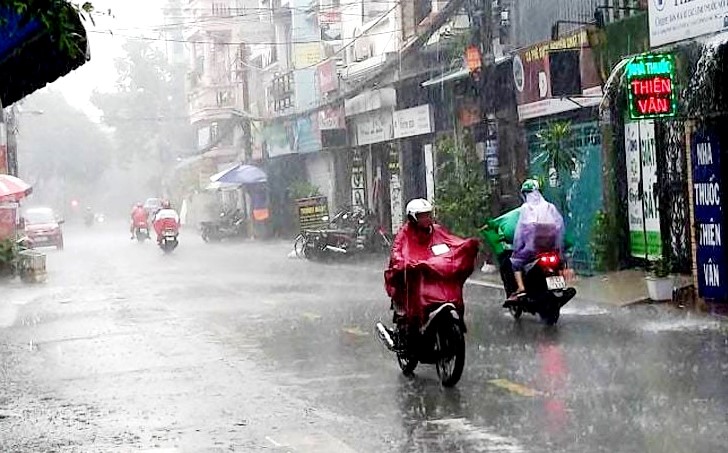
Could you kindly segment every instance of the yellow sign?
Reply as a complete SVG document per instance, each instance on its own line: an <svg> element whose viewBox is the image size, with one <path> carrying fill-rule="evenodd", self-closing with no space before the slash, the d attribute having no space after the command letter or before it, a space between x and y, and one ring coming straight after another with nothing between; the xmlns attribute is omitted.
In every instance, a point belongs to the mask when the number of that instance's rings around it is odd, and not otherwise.
<svg viewBox="0 0 728 453"><path fill-rule="evenodd" d="M314 66L321 62L321 46L320 42L312 42L310 43L300 43L294 44L294 50L293 61L295 69L299 69Z"/></svg>
<svg viewBox="0 0 728 453"><path fill-rule="evenodd" d="M556 41L552 41L536 45L527 49L525 52L525 61L530 63L535 60L543 60L547 52L551 50L574 49L582 48L588 45L588 35L586 30L581 30L570 36L563 37Z"/></svg>

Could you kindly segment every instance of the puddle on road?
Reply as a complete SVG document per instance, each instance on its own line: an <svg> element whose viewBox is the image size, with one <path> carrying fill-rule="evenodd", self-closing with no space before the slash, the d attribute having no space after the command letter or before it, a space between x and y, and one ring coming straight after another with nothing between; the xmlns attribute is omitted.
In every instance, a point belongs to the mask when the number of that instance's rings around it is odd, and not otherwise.
<svg viewBox="0 0 728 453"><path fill-rule="evenodd" d="M698 331L719 330L723 325L720 321L716 320L706 319L684 318L686 319L672 319L652 321L646 322L640 327L647 332L656 333L678 331L686 332L687 331Z"/></svg>
<svg viewBox="0 0 728 453"><path fill-rule="evenodd" d="M13 326L17 320L18 312L17 304L0 304L0 328L7 328Z"/></svg>
<svg viewBox="0 0 728 453"><path fill-rule="evenodd" d="M465 419L461 418L454 418L452 419L432 420L427 422L427 425L446 429L446 430L457 434L460 439L468 444L469 449L466 451L471 451L489 453L522 453L524 450L517 440L496 434L485 428L475 426Z"/></svg>
<svg viewBox="0 0 728 453"><path fill-rule="evenodd" d="M561 310L561 315L578 316L596 316L609 314L609 310L607 308L594 305L565 305Z"/></svg>

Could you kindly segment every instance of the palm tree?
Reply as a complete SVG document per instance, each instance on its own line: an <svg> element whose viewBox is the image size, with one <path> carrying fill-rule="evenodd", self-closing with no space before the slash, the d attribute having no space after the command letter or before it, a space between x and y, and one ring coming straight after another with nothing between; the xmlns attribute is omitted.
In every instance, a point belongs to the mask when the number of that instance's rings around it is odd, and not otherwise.
<svg viewBox="0 0 728 453"><path fill-rule="evenodd" d="M551 179L551 185L558 194L559 202L562 212L566 208L565 189L564 184L570 177L575 170L580 157L580 151L573 142L574 133L570 121L554 121L549 123L547 127L539 132L537 136L540 142L540 151L535 158L536 165L540 165L544 173L543 179Z"/></svg>

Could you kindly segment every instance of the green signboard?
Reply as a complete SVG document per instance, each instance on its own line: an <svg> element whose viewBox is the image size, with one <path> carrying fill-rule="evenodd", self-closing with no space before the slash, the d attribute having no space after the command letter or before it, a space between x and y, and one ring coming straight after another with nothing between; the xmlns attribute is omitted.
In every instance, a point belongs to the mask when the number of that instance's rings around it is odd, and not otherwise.
<svg viewBox="0 0 728 453"><path fill-rule="evenodd" d="M677 88L675 84L675 62L672 54L649 54L635 57L627 64L626 71L627 87L629 102L630 117L634 120L672 117L676 115L677 109Z"/></svg>

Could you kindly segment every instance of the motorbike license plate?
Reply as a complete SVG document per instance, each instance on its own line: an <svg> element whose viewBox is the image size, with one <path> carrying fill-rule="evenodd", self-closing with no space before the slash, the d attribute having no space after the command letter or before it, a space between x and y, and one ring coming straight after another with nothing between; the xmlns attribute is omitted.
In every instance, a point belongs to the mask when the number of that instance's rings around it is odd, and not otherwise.
<svg viewBox="0 0 728 453"><path fill-rule="evenodd" d="M547 288L550 290L558 290L566 288L565 278L562 276L555 276L551 277L547 277L546 281L547 283Z"/></svg>
<svg viewBox="0 0 728 453"><path fill-rule="evenodd" d="M175 237L176 235L177 234L173 231L165 231L164 236L167 237Z"/></svg>

